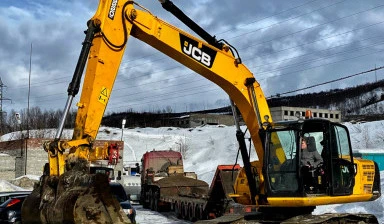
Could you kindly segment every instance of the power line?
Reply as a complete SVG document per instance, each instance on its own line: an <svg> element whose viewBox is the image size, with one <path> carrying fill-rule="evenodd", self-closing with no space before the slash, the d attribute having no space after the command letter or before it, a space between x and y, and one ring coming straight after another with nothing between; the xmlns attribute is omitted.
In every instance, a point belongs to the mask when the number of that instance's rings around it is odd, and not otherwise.
<svg viewBox="0 0 384 224"><path fill-rule="evenodd" d="M372 8L360 11L356 13L351 14L343 17L328 21L317 25L313 26L300 30L275 38L265 41L249 45L246 48L252 47L258 45L269 43L277 39L282 39L286 37L292 36L299 33L313 29L328 24L354 16L358 15L359 14L368 12L379 8L384 7L384 5L381 5L373 7ZM243 47L242 49L244 49Z"/></svg>
<svg viewBox="0 0 384 224"><path fill-rule="evenodd" d="M259 80L263 80L271 78L279 77L288 75L307 70L320 67L327 65L335 64L341 62L349 60L358 58L369 55L383 52L384 50L380 50L373 53L365 54L349 58L341 60L334 62L332 62L311 67L304 69L298 70L291 72L278 75L276 75L261 79Z"/></svg>
<svg viewBox="0 0 384 224"><path fill-rule="evenodd" d="M272 17L282 14L286 12L293 11L291 10L296 9L314 2L319 1L318 0L314 0L295 6L281 11L273 14L251 22L245 24L240 26L241 27L248 26L248 25L256 23ZM157 52L134 59L126 61L126 63L135 61L148 58L149 57L160 54L162 52L158 52L157 50ZM221 34L229 32L234 30L237 28L234 28L223 31L217 34ZM166 59L166 57L158 59L156 59L156 61L164 59ZM125 66L120 69L124 69L128 67ZM133 67L131 66L131 64L129 68ZM134 65L134 67L136 66L138 65ZM228 38L231 39L233 38ZM334 5L333 3L332 5Z"/></svg>
<svg viewBox="0 0 384 224"><path fill-rule="evenodd" d="M345 51L338 52L331 54L315 59L303 61L301 61L298 63L293 63L283 66L277 68L272 70L266 70L258 72L259 75L262 74L274 72L279 71L290 68L295 67L306 65L310 64L314 62L328 60L330 59L330 57L336 56L340 54L344 54L358 50L360 50L376 46L379 46L384 44L384 42L379 42L381 43L362 47L350 49ZM331 64L342 61L346 61L350 59L354 59L365 56L382 52L382 50L371 53L372 52L353 57L347 58L345 58L341 60L326 64L326 65ZM317 67L319 66L309 67L308 69L309 69ZM319 65L324 67L324 64ZM300 71L307 70L307 69L302 69L304 70L300 70ZM275 76L271 76L270 78L274 77ZM275 75L278 76L282 76L280 75ZM323 57L328 57L326 58Z"/></svg>
<svg viewBox="0 0 384 224"><path fill-rule="evenodd" d="M274 61L270 63L264 63L261 65L252 66L252 68L255 68L267 66L290 60L299 58L301 57L314 55L314 53L319 53L336 49L342 47L348 46L354 43L352 42L350 42L350 43L338 45L323 49L317 51L313 51L309 53L303 54L288 58L283 59L278 61ZM382 36L380 35L378 36L376 36L358 40L353 42L360 42L372 39L378 38L382 39ZM374 44L366 46L363 47L363 46L355 48L355 50L360 48L361 49L374 46L377 46L377 42L376 44ZM346 52L348 51L342 51L341 53ZM378 42L381 44L384 42ZM341 52L338 52L334 54L337 54ZM243 59L246 60L248 59Z"/></svg>
<svg viewBox="0 0 384 224"><path fill-rule="evenodd" d="M317 9L307 13L302 14L286 20L281 21L277 23L254 30L251 31L247 33L240 34L240 35L228 38L225 38L229 40L244 36L250 33L251 33L264 29L268 28L272 26L280 24L287 21L301 17L322 9L327 8L346 1L347 0L343 0L336 3L333 3L324 7ZM332 21L331 22L334 22L345 18L351 16L364 12L372 10L377 8L378 7L374 7L374 8L353 14L342 18L336 19ZM162 57L164 58L156 59L156 61L166 60L164 59L170 59L167 57ZM330 22L329 22L314 26L315 27L322 25L324 25ZM309 29L314 28L312 27L305 29L298 32L300 32ZM136 67L142 65L142 64L137 64L132 67ZM272 16L268 16L263 19L257 21L260 21L265 19L270 17ZM308 3L306 3L305 4L295 7L292 8L296 8L304 5ZM151 62L149 62L143 63L143 64L147 64L153 62L152 60ZM229 32L227 31L233 30L231 29L221 33ZM287 35L288 36L296 34L297 33L295 33ZM240 50L248 48L249 47L244 47L246 48L241 48ZM254 23L256 22L252 22L248 24L247 25ZM273 38L271 41L274 40ZM126 67L122 68L125 69ZM152 53L151 57L153 55ZM279 14L281 13L276 13ZM275 38L278 39L280 38ZM255 45L250 45L253 46Z"/></svg>
<svg viewBox="0 0 384 224"><path fill-rule="evenodd" d="M303 4L289 8L268 16L262 18L245 24L238 27L242 27L247 26L251 24L257 23L261 21L265 20L284 13L286 12L293 11L291 10L296 9L308 4L312 3L319 0L314 0L307 2ZM235 30L235 28L231 29L229 29L225 31L218 33L219 34L227 33L227 32Z"/></svg>
<svg viewBox="0 0 384 224"><path fill-rule="evenodd" d="M350 75L340 78L329 81L314 85L286 92L268 97L267 98L279 97L279 96L308 89L320 86L339 81L350 78L356 76L368 73L379 70L384 68L384 66L382 66L370 70ZM172 99L183 97L186 97L192 95L201 94L206 92L217 91L215 90L207 90L205 91L201 91L193 93L187 94L175 95L171 97L167 97L166 99L152 100L147 101L138 103L129 103L125 105L121 105L114 107L108 108L111 109L115 109L127 107L131 106L144 105L149 103L153 103L161 101L168 101ZM153 98L151 97L143 97L145 98L141 98L135 99L141 101L146 99L147 98ZM170 94L163 94L164 96ZM177 92L178 91L174 92L177 93Z"/></svg>
<svg viewBox="0 0 384 224"><path fill-rule="evenodd" d="M347 0L343 0L323 7L321 8L316 9L306 13L301 14L292 18L289 18L285 20L280 21L270 25L259 28L255 30L235 36L231 37L231 39L237 38L240 37L265 29L273 27L273 26L281 24L288 21L296 19L303 16L308 15L314 12L319 11L326 8L339 4L346 1Z"/></svg>
<svg viewBox="0 0 384 224"><path fill-rule="evenodd" d="M365 71L351 75L350 75L340 78L325 82L313 85L298 89L282 93L275 95L273 95L267 98L277 97L295 92L296 92L312 88L320 86L331 83L339 81L350 78L356 76L371 72L379 70L384 68L384 66L380 66L382 67L375 68L367 71Z"/></svg>

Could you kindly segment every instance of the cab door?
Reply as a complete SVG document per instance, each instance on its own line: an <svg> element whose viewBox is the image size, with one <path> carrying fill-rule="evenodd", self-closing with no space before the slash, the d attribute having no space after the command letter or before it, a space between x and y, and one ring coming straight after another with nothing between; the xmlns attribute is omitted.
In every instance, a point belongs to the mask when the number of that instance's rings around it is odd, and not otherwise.
<svg viewBox="0 0 384 224"><path fill-rule="evenodd" d="M265 153L266 156L264 162L264 174L269 197L277 196L280 197L284 197L301 196L299 189L298 169L297 148L298 145L297 140L297 133L293 130L280 130L276 131L272 131L267 134L267 143Z"/></svg>
<svg viewBox="0 0 384 224"><path fill-rule="evenodd" d="M330 143L330 158L331 162L330 167L330 178L331 190L330 194L335 196L340 195L349 195L353 193L353 189L355 182L355 172L349 135L349 133L345 126L340 125L336 124L331 124L330 129L329 135Z"/></svg>

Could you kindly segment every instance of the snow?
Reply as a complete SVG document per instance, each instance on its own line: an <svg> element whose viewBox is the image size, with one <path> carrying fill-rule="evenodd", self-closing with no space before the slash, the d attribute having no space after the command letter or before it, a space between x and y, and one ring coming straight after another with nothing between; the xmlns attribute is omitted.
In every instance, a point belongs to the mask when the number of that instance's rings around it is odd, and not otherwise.
<svg viewBox="0 0 384 224"><path fill-rule="evenodd" d="M182 151L184 158L184 165L185 171L192 171L197 173L198 178L210 184L218 164L231 164L238 163L242 165L241 157L238 153L238 148L235 134L236 131L234 126L207 126L192 128L160 127L162 128L137 128L131 129L125 128L121 137L122 132L120 128L101 127L98 134L97 139L104 140L124 140L124 163L135 161L140 162L142 156L145 152L153 150L169 150ZM349 128L351 136L351 142L354 150L368 150L374 152L384 152L383 146L384 136L384 121L371 122L354 124L350 123L345 123ZM315 209L314 214L331 213L368 213L373 214L378 218L380 223L384 223L384 196L374 201L336 205L319 206ZM163 223L185 223L187 222L173 220L173 219L145 209L139 208L137 214L137 219L138 223L156 223L160 220ZM20 190L15 186L13 186L7 182L0 180L0 191ZM381 171L381 188L384 189L384 171ZM252 149L251 159L257 159L257 156ZM67 131L66 136L71 135L71 131ZM2 139L10 139L6 136L2 136Z"/></svg>
<svg viewBox="0 0 384 224"><path fill-rule="evenodd" d="M143 209L141 205L139 208L136 208L137 215L136 216L136 223L145 224L152 224L156 223L167 224L183 224L190 223L192 222L185 221L177 218L169 213L160 213L152 211L148 209Z"/></svg>
<svg viewBox="0 0 384 224"><path fill-rule="evenodd" d="M32 180L39 180L40 178L40 176L32 175L26 175L22 176L14 179L16 180L21 179L25 177Z"/></svg>
<svg viewBox="0 0 384 224"><path fill-rule="evenodd" d="M12 184L9 182L5 180L0 180L0 192L15 191L21 191L28 190L30 189L25 189Z"/></svg>
<svg viewBox="0 0 384 224"><path fill-rule="evenodd" d="M384 149L358 149L353 151L356 151L354 152L369 154L384 154Z"/></svg>

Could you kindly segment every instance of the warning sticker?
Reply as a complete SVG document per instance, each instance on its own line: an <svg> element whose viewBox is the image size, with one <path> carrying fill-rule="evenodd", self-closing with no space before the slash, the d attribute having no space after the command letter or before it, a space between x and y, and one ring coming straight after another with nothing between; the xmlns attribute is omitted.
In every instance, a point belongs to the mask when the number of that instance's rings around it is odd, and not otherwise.
<svg viewBox="0 0 384 224"><path fill-rule="evenodd" d="M102 87L100 93L98 97L98 101L105 105L107 104L109 96L109 91L106 87Z"/></svg>

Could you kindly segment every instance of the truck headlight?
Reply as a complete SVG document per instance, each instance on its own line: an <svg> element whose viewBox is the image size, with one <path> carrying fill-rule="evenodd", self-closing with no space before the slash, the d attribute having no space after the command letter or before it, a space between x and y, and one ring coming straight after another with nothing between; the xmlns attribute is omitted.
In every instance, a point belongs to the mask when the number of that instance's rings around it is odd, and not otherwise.
<svg viewBox="0 0 384 224"><path fill-rule="evenodd" d="M11 222L15 222L16 220L16 216L15 218L16 212L12 210L10 212L9 210L7 214L8 216L8 221Z"/></svg>

